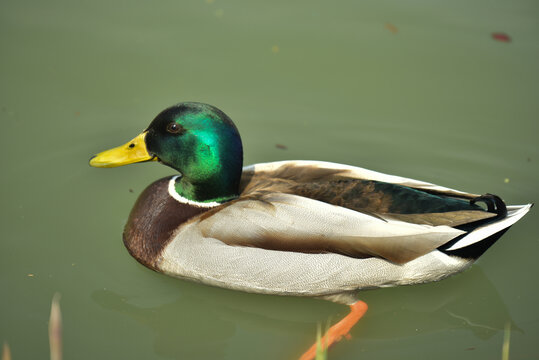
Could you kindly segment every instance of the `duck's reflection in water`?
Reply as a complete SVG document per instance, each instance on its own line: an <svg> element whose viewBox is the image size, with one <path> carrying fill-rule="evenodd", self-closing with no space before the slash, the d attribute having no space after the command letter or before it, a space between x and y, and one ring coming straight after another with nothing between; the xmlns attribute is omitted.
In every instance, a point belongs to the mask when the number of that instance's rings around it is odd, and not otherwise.
<svg viewBox="0 0 539 360"><path fill-rule="evenodd" d="M415 286L413 290L409 290L404 287L387 289L366 293L367 301L371 304L369 318L365 317L364 328L360 336L370 338L389 338L411 336L420 333L427 333L441 330L456 329L470 330L477 338L487 340L503 329L509 321L513 330L520 331L511 319L507 308L493 285L484 274L479 266L474 266L464 273L437 283L433 283L422 286Z"/></svg>
<svg viewBox="0 0 539 360"><path fill-rule="evenodd" d="M348 312L347 307L319 300L258 295L224 290L181 281L182 295L175 301L154 307L135 306L127 297L106 290L93 291L92 299L103 308L122 313L155 331L155 352L163 357L178 359L217 359L226 357L232 338L238 334L240 329L251 333L249 339L260 337L266 340L258 340L271 348L277 341L280 349L269 352L281 357L293 358L301 353L313 341L317 322L324 324L330 319L335 322ZM391 288L364 292L363 298L369 305L369 311L352 331L354 338L359 340L404 338L432 332L459 329L471 331L477 338L485 340L502 330L507 322L512 323L508 312L497 291L478 266L474 266L465 273L441 282L420 286ZM246 344L246 351L252 351L252 344ZM270 339L274 333L277 339ZM512 329L519 329L513 324Z"/></svg>

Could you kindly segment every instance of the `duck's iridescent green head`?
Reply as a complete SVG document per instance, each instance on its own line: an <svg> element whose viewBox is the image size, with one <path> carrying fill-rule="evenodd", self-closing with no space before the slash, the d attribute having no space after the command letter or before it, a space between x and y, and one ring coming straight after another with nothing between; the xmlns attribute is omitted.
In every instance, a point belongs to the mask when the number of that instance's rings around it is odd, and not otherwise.
<svg viewBox="0 0 539 360"><path fill-rule="evenodd" d="M158 115L144 132L123 146L100 153L90 160L90 165L97 167L111 167L144 161L157 160L179 171L183 175L176 184L176 192L189 200L202 202L215 201L224 201L237 196L242 168L243 153L241 140L238 131L230 118L220 110L210 105L199 103L186 102L167 108Z"/></svg>

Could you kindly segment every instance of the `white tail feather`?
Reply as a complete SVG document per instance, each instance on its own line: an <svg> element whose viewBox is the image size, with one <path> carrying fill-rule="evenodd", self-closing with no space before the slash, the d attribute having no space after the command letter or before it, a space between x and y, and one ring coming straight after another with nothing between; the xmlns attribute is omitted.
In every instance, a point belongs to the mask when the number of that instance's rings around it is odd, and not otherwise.
<svg viewBox="0 0 539 360"><path fill-rule="evenodd" d="M515 223L525 215L529 211L533 204L528 204L526 205L519 205L507 206L507 216L499 221L482 226L477 228L451 246L446 251L456 250L476 243L502 230L507 228Z"/></svg>

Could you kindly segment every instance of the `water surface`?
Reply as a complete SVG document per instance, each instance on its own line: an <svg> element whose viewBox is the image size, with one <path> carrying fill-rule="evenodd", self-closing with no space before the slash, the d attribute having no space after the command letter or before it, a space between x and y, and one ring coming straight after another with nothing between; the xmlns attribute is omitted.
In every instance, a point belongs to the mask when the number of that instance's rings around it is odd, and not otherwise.
<svg viewBox="0 0 539 360"><path fill-rule="evenodd" d="M169 278L146 269L131 258L121 243L121 231L137 195L152 181L173 171L157 164L141 164L111 170L93 169L86 164L91 154L124 143L142 130L161 109L180 101L202 101L218 106L236 122L244 141L246 164L287 159L313 159L340 162L424 180L471 192L500 194L511 205L538 201L539 37L539 7L536 1L353 1L333 2L149 1L5 1L0 4L0 112L2 149L0 275L0 341L9 341L14 359L35 359L48 357L47 325L52 294L62 293L65 359L294 359L313 342L317 322L336 321L348 311L342 306L317 300L254 295L213 288ZM536 209L513 228L469 271L439 283L364 292L363 298L371 308L352 334L353 338L332 348L329 359L394 359L398 358L491 359L500 357L505 323L512 323L511 359L539 359L538 221ZM494 41L492 32L508 33L512 42Z"/></svg>

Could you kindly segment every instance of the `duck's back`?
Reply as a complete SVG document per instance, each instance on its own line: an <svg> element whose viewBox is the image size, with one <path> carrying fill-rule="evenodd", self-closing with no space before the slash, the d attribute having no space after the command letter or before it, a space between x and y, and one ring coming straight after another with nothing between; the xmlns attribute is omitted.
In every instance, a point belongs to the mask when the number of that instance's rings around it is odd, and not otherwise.
<svg viewBox="0 0 539 360"><path fill-rule="evenodd" d="M241 185L242 197L255 198L268 193L283 193L296 195L376 216L389 217L416 224L457 226L494 217L498 214L494 211L489 212L469 201L479 196L474 194L464 193L430 184L386 175L365 170L365 174L360 174L360 169L337 164L311 161L291 161L275 163L258 164L243 173Z"/></svg>

